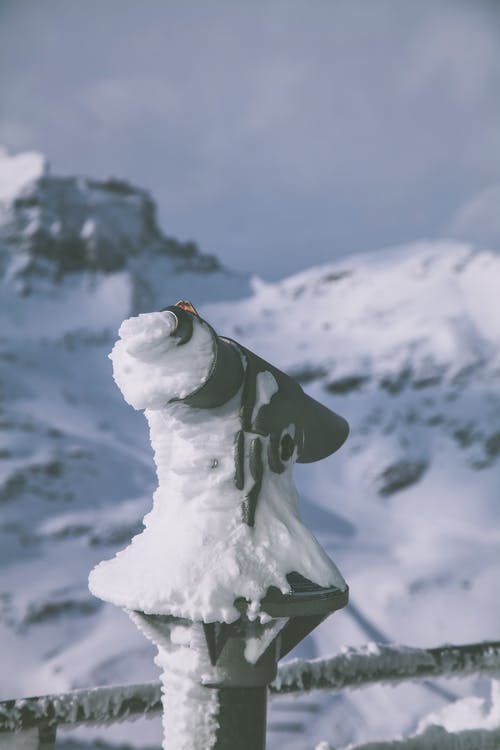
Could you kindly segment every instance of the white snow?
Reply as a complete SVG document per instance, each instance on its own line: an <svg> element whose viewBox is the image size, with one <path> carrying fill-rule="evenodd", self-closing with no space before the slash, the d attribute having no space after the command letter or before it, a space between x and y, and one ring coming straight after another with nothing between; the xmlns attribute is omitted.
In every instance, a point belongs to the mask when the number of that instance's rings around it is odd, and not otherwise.
<svg viewBox="0 0 500 750"><path fill-rule="evenodd" d="M24 152L10 156L5 149L0 146L0 202L7 204L17 197L23 189L44 175L48 169L46 160L41 153L34 151Z"/></svg>
<svg viewBox="0 0 500 750"><path fill-rule="evenodd" d="M256 401L252 415L252 421L256 418L258 412L262 405L270 403L272 397L278 390L278 385L273 375L268 371L262 371L257 374L256 381Z"/></svg>
<svg viewBox="0 0 500 750"><path fill-rule="evenodd" d="M98 275L92 282L79 276L68 280L64 285L40 284L37 294L22 296L4 282L1 288L2 303L1 312L3 325L11 337L32 340L59 340L66 334L70 335L78 332L84 336L107 330L115 330L123 318L130 310L134 294L133 281L126 272L120 272L110 275ZM7 271L7 275L13 276L30 259L21 255L14 258Z"/></svg>
<svg viewBox="0 0 500 750"><path fill-rule="evenodd" d="M219 706L217 690L203 687L203 678L218 677L217 670L211 666L202 625L186 622L169 626L153 626L138 613L130 612L130 617L146 637L156 645L158 650L155 663L160 669L160 678L162 690L164 741L163 746L165 750L210 750L215 744L218 725L217 717Z"/></svg>
<svg viewBox="0 0 500 750"><path fill-rule="evenodd" d="M176 339L170 335L175 329L175 319L171 312L164 312L143 314L126 320L121 324L119 331L120 338L115 345L110 355L113 365L113 372L115 380L122 392L126 401L136 409L157 409L163 407L173 398L183 398L200 387L207 378L214 358L214 344L210 328L195 320L192 339L190 346L178 345Z"/></svg>
<svg viewBox="0 0 500 750"><path fill-rule="evenodd" d="M96 223L95 219L91 218L87 218L84 223L81 229L80 234L81 238L86 240L90 239L96 230Z"/></svg>
<svg viewBox="0 0 500 750"><path fill-rule="evenodd" d="M455 732L472 729L496 729L500 730L500 683L497 678L490 682L490 693L488 697L469 696L444 707L438 711L430 713L419 722L418 731L421 732L432 726L441 726L450 732Z"/></svg>
<svg viewBox="0 0 500 750"><path fill-rule="evenodd" d="M323 586L333 585L343 589L345 584L337 569L298 516L298 498L291 475L291 465L280 475L265 469L254 528L244 524L241 513L242 502L251 485L238 491L234 482L234 441L239 428L240 391L225 405L212 409L195 409L183 403L168 403L171 399L188 395L206 380L214 355L212 335L205 323L195 320L192 339L187 343L178 345L173 333L172 315L167 312L146 314L126 320L120 328L120 337L111 354L115 379L128 403L138 409L146 409L159 481L152 510L144 519L144 531L113 559L103 562L92 571L89 580L90 590L97 596L127 609L153 614L171 614L196 620L231 622L240 616L233 603L238 596L248 600L250 617L260 615L260 602L271 585L286 593L291 589L285 576L294 570ZM259 405L267 403L278 388L271 373L263 373L258 380L257 395ZM266 456L267 438L262 438Z"/></svg>

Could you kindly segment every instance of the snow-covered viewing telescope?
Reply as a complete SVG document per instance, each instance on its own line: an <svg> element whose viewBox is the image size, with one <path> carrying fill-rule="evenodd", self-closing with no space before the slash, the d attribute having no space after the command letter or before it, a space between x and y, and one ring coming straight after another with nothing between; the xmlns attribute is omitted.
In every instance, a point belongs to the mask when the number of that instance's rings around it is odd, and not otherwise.
<svg viewBox="0 0 500 750"><path fill-rule="evenodd" d="M349 588L336 567L300 519L297 493L291 473L294 462L311 463L330 455L342 445L348 435L348 422L304 393L293 379L233 340L218 335L187 301L160 310L124 320L111 355L115 380L128 404L146 412L159 482L150 512L144 517L144 530L112 559L100 563L90 574L89 585L94 595L125 609L137 626L158 648L157 664L162 671L165 748L172 750L261 750L265 747L266 687L276 676L277 662L332 612L346 605Z"/></svg>

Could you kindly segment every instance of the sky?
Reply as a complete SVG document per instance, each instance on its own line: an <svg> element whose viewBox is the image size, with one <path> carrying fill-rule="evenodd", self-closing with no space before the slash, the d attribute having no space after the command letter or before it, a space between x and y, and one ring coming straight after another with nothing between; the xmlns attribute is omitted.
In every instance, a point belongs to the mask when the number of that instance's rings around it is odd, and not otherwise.
<svg viewBox="0 0 500 750"><path fill-rule="evenodd" d="M231 0L105 0L0 0L0 144L15 152L36 148L48 157L53 173L125 178L150 191L157 202L163 231L180 239L195 239L203 251L217 254L224 264L272 279L345 255L424 238L451 237L500 248L500 3L495 0Z"/></svg>

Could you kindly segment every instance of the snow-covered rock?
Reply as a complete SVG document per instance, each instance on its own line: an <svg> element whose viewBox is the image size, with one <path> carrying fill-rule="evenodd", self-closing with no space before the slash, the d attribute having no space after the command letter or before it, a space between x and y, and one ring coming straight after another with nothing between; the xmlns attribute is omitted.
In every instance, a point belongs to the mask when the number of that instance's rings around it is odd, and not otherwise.
<svg viewBox="0 0 500 750"><path fill-rule="evenodd" d="M124 181L113 178L101 181L83 177L63 177L52 175L38 154L25 154L9 157L3 152L0 163L0 197L4 205L4 215L0 230L0 246L8 275L35 278L43 274L59 282L68 272L83 271L110 273L124 269L132 260L140 257L143 264L152 263L157 258L168 258L175 261L177 270L215 271L220 266L215 256L201 255L195 243L190 241L182 243L162 233L156 220L156 206L147 191L135 187Z"/></svg>

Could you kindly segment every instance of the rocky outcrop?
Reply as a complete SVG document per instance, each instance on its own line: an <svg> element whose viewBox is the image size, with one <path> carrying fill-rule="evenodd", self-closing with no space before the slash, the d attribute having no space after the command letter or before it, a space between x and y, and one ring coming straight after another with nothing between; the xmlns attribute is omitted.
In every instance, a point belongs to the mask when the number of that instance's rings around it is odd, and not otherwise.
<svg viewBox="0 0 500 750"><path fill-rule="evenodd" d="M176 270L213 271L221 267L216 256L201 254L194 241L181 242L163 234L158 224L155 204L149 193L122 180L112 179L102 181L81 177L63 177L51 175L46 168L41 174L21 188L19 192L5 202L0 223L0 254L2 271L11 277L27 279L42 275L58 281L68 274L81 271L111 273L124 269L132 258L141 258L145 263L155 258L169 258L174 262Z"/></svg>

